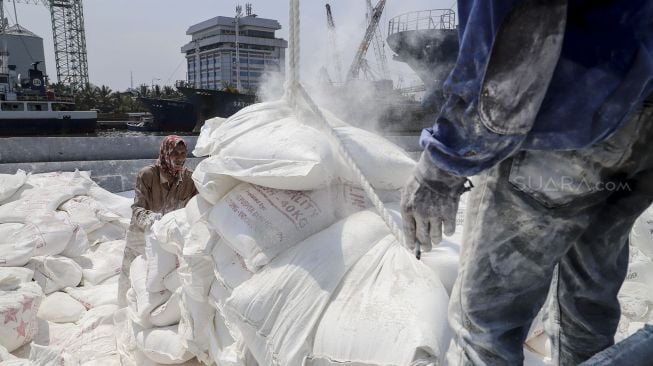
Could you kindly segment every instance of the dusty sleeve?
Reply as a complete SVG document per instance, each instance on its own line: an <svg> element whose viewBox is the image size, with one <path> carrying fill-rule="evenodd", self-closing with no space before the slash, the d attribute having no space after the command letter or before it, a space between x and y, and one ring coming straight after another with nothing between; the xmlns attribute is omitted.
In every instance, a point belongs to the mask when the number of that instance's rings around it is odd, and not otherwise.
<svg viewBox="0 0 653 366"><path fill-rule="evenodd" d="M139 173L136 180L134 202L132 206L132 220L136 225L142 229L146 228L147 219L151 213L152 185L151 172L143 168Z"/></svg>

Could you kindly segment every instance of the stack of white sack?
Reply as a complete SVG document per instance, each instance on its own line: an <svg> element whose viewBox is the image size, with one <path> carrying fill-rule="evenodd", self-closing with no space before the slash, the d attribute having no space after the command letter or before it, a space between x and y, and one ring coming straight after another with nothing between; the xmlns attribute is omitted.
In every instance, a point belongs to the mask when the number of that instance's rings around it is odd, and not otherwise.
<svg viewBox="0 0 653 366"><path fill-rule="evenodd" d="M117 297L117 281L125 243L124 238L131 214L131 201L106 191L93 182L87 172L64 172L27 175L22 170L13 175L0 175L0 280L2 284L2 315L6 321L0 323L0 344L7 352L0 361L12 358L12 364L46 364L50 362L75 365L114 364L119 361L116 346L112 319Z"/></svg>
<svg viewBox="0 0 653 366"><path fill-rule="evenodd" d="M339 156L336 148L309 113L294 112L283 101L251 105L228 119L206 121L193 154L207 157L196 169L193 178L200 195L185 208L189 233L181 250L179 273L182 285L182 314L179 332L192 353L204 360L208 351L208 359L220 365L396 365L437 363L444 355L450 339L447 317L448 295L436 272L399 245L381 218L373 211L353 172ZM412 172L414 161L400 148L379 136L350 126L325 111L327 118L373 187L385 202L397 204L399 191ZM213 284L206 281L207 264L213 273ZM186 317L193 326L181 330ZM193 341L188 335L192 329Z"/></svg>

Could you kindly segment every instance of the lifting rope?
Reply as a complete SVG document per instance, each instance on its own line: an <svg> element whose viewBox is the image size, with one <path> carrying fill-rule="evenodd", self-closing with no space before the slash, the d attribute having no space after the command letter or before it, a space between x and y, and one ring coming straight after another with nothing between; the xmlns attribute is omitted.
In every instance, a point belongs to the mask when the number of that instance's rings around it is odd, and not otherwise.
<svg viewBox="0 0 653 366"><path fill-rule="evenodd" d="M299 0L289 0L290 4L289 17L289 67L286 97L291 107L297 108L297 101L302 100L307 104L310 110L317 118L322 128L327 134L337 148L338 152L346 164L353 172L358 181L375 208L377 212L400 244L405 244L405 237L403 232L397 224L374 189L349 152L335 129L329 123L320 109L301 84L299 78L300 47L299 28L300 23L299 16Z"/></svg>

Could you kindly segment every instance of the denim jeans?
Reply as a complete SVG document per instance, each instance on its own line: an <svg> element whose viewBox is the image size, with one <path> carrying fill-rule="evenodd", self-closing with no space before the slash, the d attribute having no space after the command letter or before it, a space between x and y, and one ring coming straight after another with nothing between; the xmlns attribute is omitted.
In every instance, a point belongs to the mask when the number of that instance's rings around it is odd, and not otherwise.
<svg viewBox="0 0 653 366"><path fill-rule="evenodd" d="M449 365L521 365L523 361L523 344L532 321L551 292L545 327L551 339L554 364L575 366L612 345L620 316L620 307L616 296L626 275L628 260L628 234L635 220L653 201L653 108L649 105L635 113L631 120L606 140L588 148L572 151L523 151L478 176L468 201L459 276L454 287L450 303L450 322L455 334L447 357Z"/></svg>
<svg viewBox="0 0 653 366"><path fill-rule="evenodd" d="M645 325L645 327L639 330L633 335L621 342L597 354L587 361L581 364L581 366L609 366L616 365L639 366L645 366L653 364L653 325Z"/></svg>

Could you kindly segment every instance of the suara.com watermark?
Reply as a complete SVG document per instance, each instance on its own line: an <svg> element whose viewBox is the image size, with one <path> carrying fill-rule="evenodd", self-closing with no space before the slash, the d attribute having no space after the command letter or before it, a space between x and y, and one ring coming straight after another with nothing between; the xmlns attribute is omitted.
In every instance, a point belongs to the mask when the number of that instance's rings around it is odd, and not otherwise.
<svg viewBox="0 0 653 366"><path fill-rule="evenodd" d="M549 177L527 176L529 177L518 176L511 179L511 181L518 189L545 192L591 192L606 191L610 192L625 191L631 191L630 183L623 181L602 181L598 182L589 180L585 178L577 178L569 176Z"/></svg>

